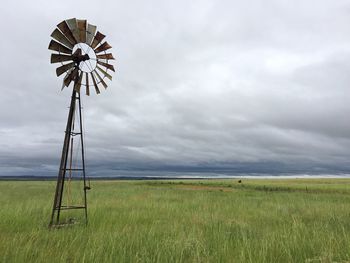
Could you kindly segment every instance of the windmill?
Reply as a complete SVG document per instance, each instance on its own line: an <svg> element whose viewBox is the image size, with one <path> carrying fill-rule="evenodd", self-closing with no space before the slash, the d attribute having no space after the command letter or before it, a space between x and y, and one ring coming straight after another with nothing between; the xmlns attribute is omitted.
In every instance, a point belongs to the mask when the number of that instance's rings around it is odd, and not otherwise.
<svg viewBox="0 0 350 263"><path fill-rule="evenodd" d="M72 93L69 110L57 181L51 218L50 222L50 226L58 226L64 224L60 219L61 211L66 210L82 209L85 213L85 220L87 224L87 192L90 188L90 183L87 179L85 171L85 162L84 141L81 99L81 93L84 92L89 96L92 85L98 95L100 92L100 85L107 89L106 78L112 81L112 77L108 72L115 71L113 65L109 64L109 60L114 60L112 53L106 53L111 47L105 40L105 35L98 31L96 26L87 23L87 20L73 18L60 22L50 36L54 39L50 41L48 49L54 51L51 55L51 63L60 63L61 65L55 70L58 77L65 73L62 88L72 86ZM82 186L77 188L83 198L78 202L71 200L72 192L71 186L75 178L80 178L82 182ZM71 218L67 223L73 223ZM68 198L66 202L64 196Z"/></svg>

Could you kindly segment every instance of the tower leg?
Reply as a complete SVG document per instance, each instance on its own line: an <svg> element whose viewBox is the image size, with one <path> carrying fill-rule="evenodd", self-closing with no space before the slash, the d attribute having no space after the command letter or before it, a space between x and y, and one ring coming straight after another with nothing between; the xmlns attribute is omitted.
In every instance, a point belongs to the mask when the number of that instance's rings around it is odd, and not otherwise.
<svg viewBox="0 0 350 263"><path fill-rule="evenodd" d="M87 190L91 188L87 187L86 181L85 166L85 158L84 147L83 128L82 114L81 107L81 101L80 92L78 95L79 122L80 126L81 137L80 135L81 141L81 148L82 166L83 179L84 193L84 201L85 217L86 225L88 221L87 214Z"/></svg>
<svg viewBox="0 0 350 263"><path fill-rule="evenodd" d="M60 216L64 184L66 172L66 168L69 150L70 141L72 130L73 121L75 112L76 100L77 92L73 89L68 117L65 134L64 142L62 150L61 159L57 181L52 213L50 222L50 226L54 224L58 224ZM54 217L56 213L56 218Z"/></svg>

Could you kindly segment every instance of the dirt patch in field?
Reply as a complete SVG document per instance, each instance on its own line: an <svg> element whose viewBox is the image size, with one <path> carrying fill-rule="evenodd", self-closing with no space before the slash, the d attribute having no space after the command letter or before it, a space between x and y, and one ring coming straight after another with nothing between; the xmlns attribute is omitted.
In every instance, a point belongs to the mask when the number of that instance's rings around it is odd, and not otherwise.
<svg viewBox="0 0 350 263"><path fill-rule="evenodd" d="M187 190L199 190L214 191L231 192L233 191L233 189L226 187L205 186L205 185L183 185L179 186L176 186L176 189Z"/></svg>

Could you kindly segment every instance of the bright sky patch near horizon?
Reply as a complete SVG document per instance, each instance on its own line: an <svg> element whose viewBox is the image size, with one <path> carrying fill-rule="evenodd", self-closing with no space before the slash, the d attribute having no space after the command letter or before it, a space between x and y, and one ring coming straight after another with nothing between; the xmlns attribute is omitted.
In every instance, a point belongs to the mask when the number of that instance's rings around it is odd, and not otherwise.
<svg viewBox="0 0 350 263"><path fill-rule="evenodd" d="M1 4L0 26L3 38L2 42L0 116L0 175L31 174L57 171L68 111L70 90L60 91L62 79L55 76L55 65L50 65L48 45L51 33L59 22L72 17L86 19L106 35L115 56L116 73L107 90L98 95L83 96L88 166L94 174L101 170L107 173L117 169L176 167L227 166L266 164L332 171L335 166L349 172L350 140L350 1L315 1L252 0L248 1L8 1Z"/></svg>

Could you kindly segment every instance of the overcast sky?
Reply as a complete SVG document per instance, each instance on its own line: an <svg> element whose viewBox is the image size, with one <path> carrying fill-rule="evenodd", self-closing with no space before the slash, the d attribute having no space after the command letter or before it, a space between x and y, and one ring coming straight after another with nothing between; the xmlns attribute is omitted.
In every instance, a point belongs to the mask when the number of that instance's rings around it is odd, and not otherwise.
<svg viewBox="0 0 350 263"><path fill-rule="evenodd" d="M0 175L31 174L53 174L57 172L68 110L71 88L61 91L62 79L55 76L55 66L49 63L51 52L47 49L51 33L62 20L74 17L87 20L107 36L106 40L113 46L112 52L116 58L114 79L101 94L83 97L88 169L91 174L113 173L113 169L141 169L149 167L156 169L183 167L203 167L209 170L213 167L239 167L243 170L261 166L282 171L293 168L304 171L350 171L350 0L314 0L182 1L23 1L3 1L0 12L1 46L2 53L0 65L1 86L0 109Z"/></svg>

